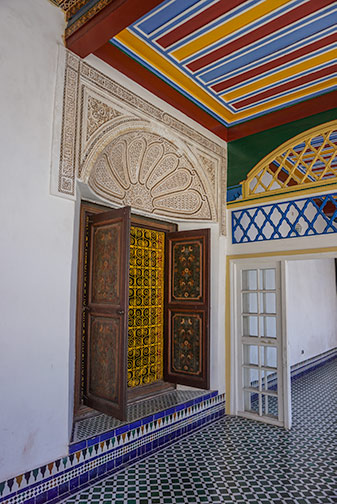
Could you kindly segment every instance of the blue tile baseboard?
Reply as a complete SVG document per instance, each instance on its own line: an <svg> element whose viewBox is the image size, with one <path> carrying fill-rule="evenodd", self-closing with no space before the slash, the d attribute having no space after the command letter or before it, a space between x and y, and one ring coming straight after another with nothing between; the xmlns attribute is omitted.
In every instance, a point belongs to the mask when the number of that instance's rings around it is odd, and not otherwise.
<svg viewBox="0 0 337 504"><path fill-rule="evenodd" d="M41 467L6 481L0 484L0 503L9 504L53 504L104 478L108 475L128 466L187 435L220 418L225 415L225 402L224 395L219 395L215 392L207 393L201 399L188 401L181 409L181 405L148 417L81 442L71 444L69 448L69 454L63 458Z"/></svg>
<svg viewBox="0 0 337 504"><path fill-rule="evenodd" d="M295 379L301 376L312 371L317 368L334 359L337 358L337 348L335 348L321 354L308 359L292 366L291 367L291 380Z"/></svg>
<svg viewBox="0 0 337 504"><path fill-rule="evenodd" d="M308 373L334 359L337 358L337 348L328 351L301 362L292 366L290 371L291 375L291 381L302 376L307 373ZM277 372L269 375L267 380L268 386L267 385L268 390L277 390ZM258 394L251 394L251 401L254 402L258 401ZM258 388L258 381L255 380L250 383L252 388Z"/></svg>

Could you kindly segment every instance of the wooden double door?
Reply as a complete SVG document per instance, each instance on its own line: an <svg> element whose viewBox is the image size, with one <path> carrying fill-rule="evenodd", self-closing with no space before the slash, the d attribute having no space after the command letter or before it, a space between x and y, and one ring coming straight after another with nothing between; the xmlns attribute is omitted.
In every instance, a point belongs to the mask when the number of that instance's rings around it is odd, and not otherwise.
<svg viewBox="0 0 337 504"><path fill-rule="evenodd" d="M128 378L128 335L129 283L131 207L105 211L90 211L90 204L82 212L81 248L79 266L78 326L77 349L77 388L74 401L120 419L126 419ZM165 382L186 385L209 389L209 229L202 230L165 232L164 333L163 375Z"/></svg>

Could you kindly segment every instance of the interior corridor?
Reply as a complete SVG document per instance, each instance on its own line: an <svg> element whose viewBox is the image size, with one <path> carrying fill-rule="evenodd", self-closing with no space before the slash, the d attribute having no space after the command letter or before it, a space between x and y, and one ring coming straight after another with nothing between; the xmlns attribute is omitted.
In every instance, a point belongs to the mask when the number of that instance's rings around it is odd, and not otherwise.
<svg viewBox="0 0 337 504"><path fill-rule="evenodd" d="M69 504L111 504L219 503L280 504L332 504L337 502L337 440L335 430L337 414L337 358L292 381L293 426L291 431L249 420L227 416L198 432L119 472L108 477L100 484L94 485L65 501Z"/></svg>

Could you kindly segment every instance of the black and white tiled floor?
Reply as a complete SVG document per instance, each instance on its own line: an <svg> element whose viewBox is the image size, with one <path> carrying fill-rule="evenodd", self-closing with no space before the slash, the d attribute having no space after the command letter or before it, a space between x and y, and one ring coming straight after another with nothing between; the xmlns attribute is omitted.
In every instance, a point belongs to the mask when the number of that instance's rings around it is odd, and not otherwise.
<svg viewBox="0 0 337 504"><path fill-rule="evenodd" d="M187 503L284 504L337 504L337 438L336 434L337 402L337 358L321 367L295 380L292 385L293 423L292 430L288 432L280 428L241 418L226 417L177 443L110 477L67 500L67 504L164 504Z"/></svg>

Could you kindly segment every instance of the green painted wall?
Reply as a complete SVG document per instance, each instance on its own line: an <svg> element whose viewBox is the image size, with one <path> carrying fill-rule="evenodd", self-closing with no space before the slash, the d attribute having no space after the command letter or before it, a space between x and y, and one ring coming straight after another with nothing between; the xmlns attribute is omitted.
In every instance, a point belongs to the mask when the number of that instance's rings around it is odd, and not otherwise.
<svg viewBox="0 0 337 504"><path fill-rule="evenodd" d="M276 148L288 140L302 132L324 123L337 119L337 108L317 114L258 133L233 141L228 144L228 177L227 181L228 187L236 185L245 179L248 172L262 159Z"/></svg>

